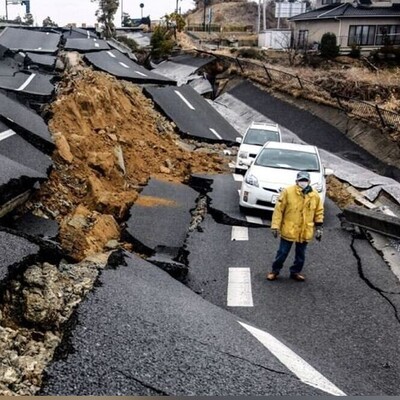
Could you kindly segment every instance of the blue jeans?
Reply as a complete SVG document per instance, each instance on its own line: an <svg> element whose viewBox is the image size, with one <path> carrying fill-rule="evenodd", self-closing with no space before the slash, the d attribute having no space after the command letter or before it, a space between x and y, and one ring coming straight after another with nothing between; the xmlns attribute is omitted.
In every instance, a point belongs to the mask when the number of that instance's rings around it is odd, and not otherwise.
<svg viewBox="0 0 400 400"><path fill-rule="evenodd" d="M272 266L272 272L279 273L289 253L292 246L293 242L285 240L286 239L281 238L279 248L274 262ZM305 259L305 253L307 245L307 242L300 243L295 241L295 259L293 264L290 268L290 273L293 274L300 273L304 265Z"/></svg>

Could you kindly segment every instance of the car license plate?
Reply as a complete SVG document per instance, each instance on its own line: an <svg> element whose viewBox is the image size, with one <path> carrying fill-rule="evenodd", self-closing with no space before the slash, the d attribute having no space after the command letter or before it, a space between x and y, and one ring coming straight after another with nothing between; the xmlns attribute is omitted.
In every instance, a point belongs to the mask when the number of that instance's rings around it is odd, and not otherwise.
<svg viewBox="0 0 400 400"><path fill-rule="evenodd" d="M273 204L275 204L277 200L278 196L279 195L272 195L271 202Z"/></svg>

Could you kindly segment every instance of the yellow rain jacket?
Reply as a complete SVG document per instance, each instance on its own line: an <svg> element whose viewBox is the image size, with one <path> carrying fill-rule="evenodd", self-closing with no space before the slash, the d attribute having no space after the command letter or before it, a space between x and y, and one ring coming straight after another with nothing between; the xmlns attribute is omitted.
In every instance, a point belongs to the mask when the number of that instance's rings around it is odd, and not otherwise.
<svg viewBox="0 0 400 400"><path fill-rule="evenodd" d="M272 219L271 229L277 229L280 233L281 237L289 241L298 242L308 242L313 238L314 232L314 227L315 223L323 224L324 212L323 203L318 192L313 189L307 194L303 194L301 188L296 184L283 190L275 206Z"/></svg>

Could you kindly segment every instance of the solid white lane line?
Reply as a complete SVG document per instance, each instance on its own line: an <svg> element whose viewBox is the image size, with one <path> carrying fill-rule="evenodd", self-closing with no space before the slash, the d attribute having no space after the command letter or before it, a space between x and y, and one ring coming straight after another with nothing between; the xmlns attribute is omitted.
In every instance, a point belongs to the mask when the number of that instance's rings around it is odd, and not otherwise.
<svg viewBox="0 0 400 400"><path fill-rule="evenodd" d="M247 227L237 226L232 226L231 241L248 241L249 239L248 229Z"/></svg>
<svg viewBox="0 0 400 400"><path fill-rule="evenodd" d="M110 57L115 58L117 57L110 51L107 51L107 53Z"/></svg>
<svg viewBox="0 0 400 400"><path fill-rule="evenodd" d="M119 64L125 68L130 69L130 67L122 62L119 62Z"/></svg>
<svg viewBox="0 0 400 400"><path fill-rule="evenodd" d="M222 139L222 137L217 133L215 129L211 128L208 129L219 139Z"/></svg>
<svg viewBox="0 0 400 400"><path fill-rule="evenodd" d="M346 396L346 394L342 391L299 356L273 336L266 332L243 323L239 321L239 323L264 345L275 357L299 378L302 382L332 395L341 396Z"/></svg>
<svg viewBox="0 0 400 400"><path fill-rule="evenodd" d="M232 307L253 307L253 303L251 281L250 268L229 268L228 286L227 297L227 306Z"/></svg>
<svg viewBox="0 0 400 400"><path fill-rule="evenodd" d="M174 91L191 110L195 110L195 109L191 104L179 91L176 90Z"/></svg>
<svg viewBox="0 0 400 400"><path fill-rule="evenodd" d="M20 91L24 90L28 85L29 85L36 75L37 74L31 74L29 78L17 89L15 90Z"/></svg>
<svg viewBox="0 0 400 400"><path fill-rule="evenodd" d="M3 139L4 140L16 134L16 132L14 132L14 131L10 129L10 130L5 131L1 133L0 134L0 143Z"/></svg>
<svg viewBox="0 0 400 400"><path fill-rule="evenodd" d="M136 73L142 76L148 76L146 74L142 73L139 71L133 71Z"/></svg>
<svg viewBox="0 0 400 400"><path fill-rule="evenodd" d="M233 177L236 182L242 182L244 177L242 176L244 175L238 174L233 174Z"/></svg>
<svg viewBox="0 0 400 400"><path fill-rule="evenodd" d="M246 218L247 222L252 223L263 225L263 222L261 218L260 217L248 216L247 214Z"/></svg>

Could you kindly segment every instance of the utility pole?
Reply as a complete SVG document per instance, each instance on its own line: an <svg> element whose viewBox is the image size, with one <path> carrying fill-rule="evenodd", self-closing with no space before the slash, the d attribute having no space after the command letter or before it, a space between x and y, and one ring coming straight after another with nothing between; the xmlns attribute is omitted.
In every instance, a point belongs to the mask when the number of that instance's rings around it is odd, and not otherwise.
<svg viewBox="0 0 400 400"><path fill-rule="evenodd" d="M206 8L207 0L203 0L203 4L204 8L203 13L203 30L205 33L206 29Z"/></svg>

